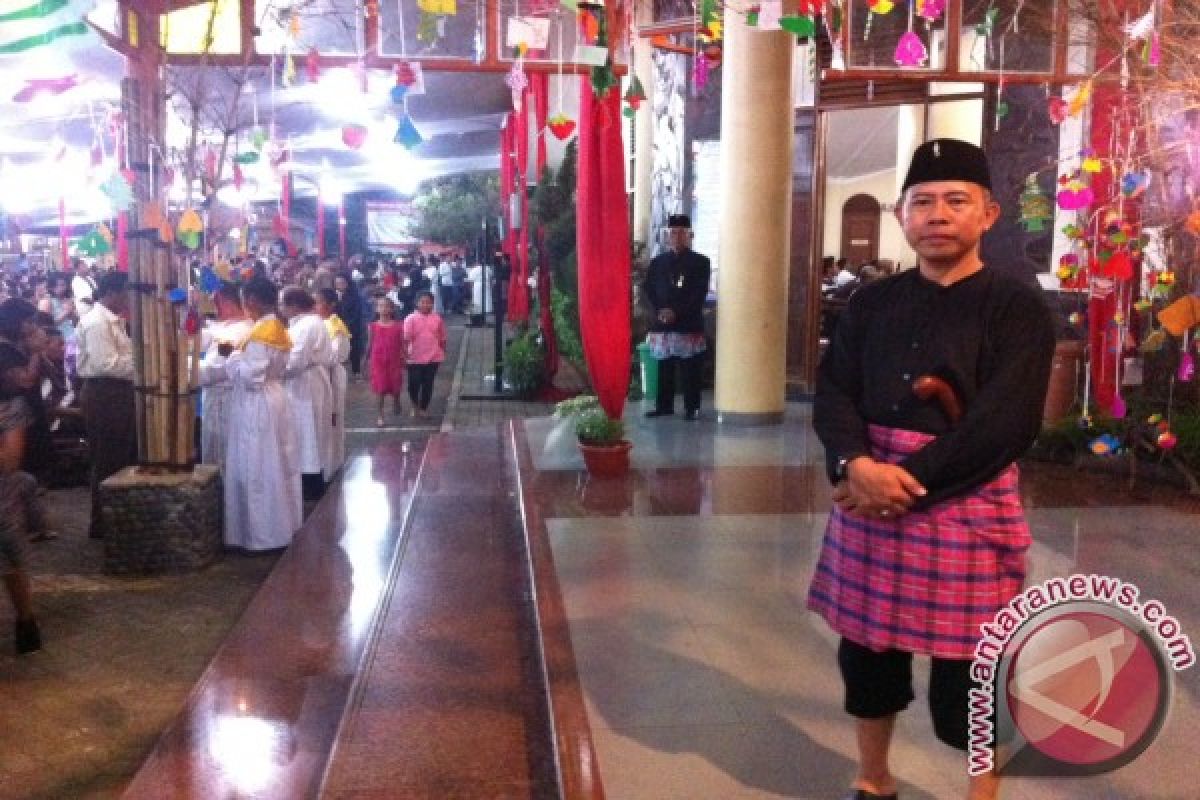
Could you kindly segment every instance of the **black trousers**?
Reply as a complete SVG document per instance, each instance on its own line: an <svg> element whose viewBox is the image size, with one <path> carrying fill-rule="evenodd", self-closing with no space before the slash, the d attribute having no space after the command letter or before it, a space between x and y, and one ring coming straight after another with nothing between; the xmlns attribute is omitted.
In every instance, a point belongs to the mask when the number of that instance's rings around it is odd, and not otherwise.
<svg viewBox="0 0 1200 800"><path fill-rule="evenodd" d="M135 421L135 395L132 381L108 378L90 378L84 380L82 400L91 465L90 480L92 502L91 533L94 537L102 535L99 488L102 481L124 468L137 463L137 445Z"/></svg>
<svg viewBox="0 0 1200 800"><path fill-rule="evenodd" d="M674 357L658 360L658 391L656 399L656 410L663 412L672 411L674 404L676 367L678 367L685 411L699 410L701 399L702 364L703 353L687 358Z"/></svg>
<svg viewBox="0 0 1200 800"><path fill-rule="evenodd" d="M364 354L366 334L366 330L364 327L361 333L357 330L353 332L351 339L350 346L349 358L352 375L357 376L361 373L361 362Z"/></svg>
<svg viewBox="0 0 1200 800"><path fill-rule="evenodd" d="M436 375L441 362L434 362L423 364L407 364L408 392L412 404L422 410L427 410L431 401Z"/></svg>
<svg viewBox="0 0 1200 800"><path fill-rule="evenodd" d="M851 716L868 719L887 717L906 709L914 697L912 685L912 653L895 650L877 652L842 637L838 651L838 660L845 687L845 709ZM969 692L972 685L970 674L971 660L948 659L933 657L931 661L930 683L928 697L935 735L943 742L957 749L967 750L969 730Z"/></svg>

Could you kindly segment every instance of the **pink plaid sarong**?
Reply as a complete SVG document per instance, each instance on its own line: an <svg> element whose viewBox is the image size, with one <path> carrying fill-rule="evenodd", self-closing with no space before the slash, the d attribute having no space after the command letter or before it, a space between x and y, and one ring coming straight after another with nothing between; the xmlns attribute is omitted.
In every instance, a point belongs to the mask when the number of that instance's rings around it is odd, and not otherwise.
<svg viewBox="0 0 1200 800"><path fill-rule="evenodd" d="M1018 471L1015 463L975 491L940 502L925 511L910 512L894 520L870 519L832 509L807 601L808 608L820 614L837 633L876 652L890 649L954 659L971 658L983 623L991 621L995 614L1021 590L1025 579L1025 554L1032 541L1018 495ZM926 434L870 424L869 433L873 458L893 464L934 438Z"/></svg>

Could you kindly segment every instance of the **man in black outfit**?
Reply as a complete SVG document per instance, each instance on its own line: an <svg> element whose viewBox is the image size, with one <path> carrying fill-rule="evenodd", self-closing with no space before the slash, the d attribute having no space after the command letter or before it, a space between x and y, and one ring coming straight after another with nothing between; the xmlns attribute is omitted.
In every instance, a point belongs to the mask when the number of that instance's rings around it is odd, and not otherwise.
<svg viewBox="0 0 1200 800"><path fill-rule="evenodd" d="M647 342L659 364L658 390L655 409L645 413L649 418L673 414L676 364L680 371L686 419L693 420L698 416L701 397L701 370L703 354L706 349L702 314L711 272L710 259L691 250L692 233L690 219L685 215L670 215L668 222L670 251L659 254L651 262L641 290L655 312Z"/></svg>

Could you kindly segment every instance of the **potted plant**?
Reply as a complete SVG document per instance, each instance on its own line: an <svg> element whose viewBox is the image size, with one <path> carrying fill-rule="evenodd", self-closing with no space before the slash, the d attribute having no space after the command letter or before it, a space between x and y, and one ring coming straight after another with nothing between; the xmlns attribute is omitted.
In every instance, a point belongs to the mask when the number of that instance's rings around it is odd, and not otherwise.
<svg viewBox="0 0 1200 800"><path fill-rule="evenodd" d="M532 397L541 386L544 379L545 365L545 358L534 331L525 331L509 343L504 353L503 359L504 379L519 397Z"/></svg>
<svg viewBox="0 0 1200 800"><path fill-rule="evenodd" d="M624 438L623 420L610 418L602 408L596 407L579 413L575 418L575 431L586 467L594 477L620 477L629 471L629 454L632 444Z"/></svg>

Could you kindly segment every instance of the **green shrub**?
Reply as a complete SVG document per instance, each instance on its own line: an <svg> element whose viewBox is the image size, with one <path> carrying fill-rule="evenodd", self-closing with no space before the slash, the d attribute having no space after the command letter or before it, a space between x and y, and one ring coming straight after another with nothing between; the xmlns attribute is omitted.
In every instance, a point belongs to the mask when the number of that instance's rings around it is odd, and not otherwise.
<svg viewBox="0 0 1200 800"><path fill-rule="evenodd" d="M580 414L575 419L575 433L580 442L587 445L600 446L615 444L621 442L624 438L624 428L622 419L613 419L607 416L603 409L598 407Z"/></svg>
<svg viewBox="0 0 1200 800"><path fill-rule="evenodd" d="M572 418L601 407L596 395L582 394L556 403L554 416L560 418Z"/></svg>
<svg viewBox="0 0 1200 800"><path fill-rule="evenodd" d="M551 307L554 329L560 355L578 366L584 364L584 354L581 340L579 316L573 300L568 294L554 286L551 297Z"/></svg>
<svg viewBox="0 0 1200 800"><path fill-rule="evenodd" d="M514 391L521 395L527 395L536 391L542 384L545 374L545 356L534 332L526 331L511 341L505 350L503 360L504 378Z"/></svg>

